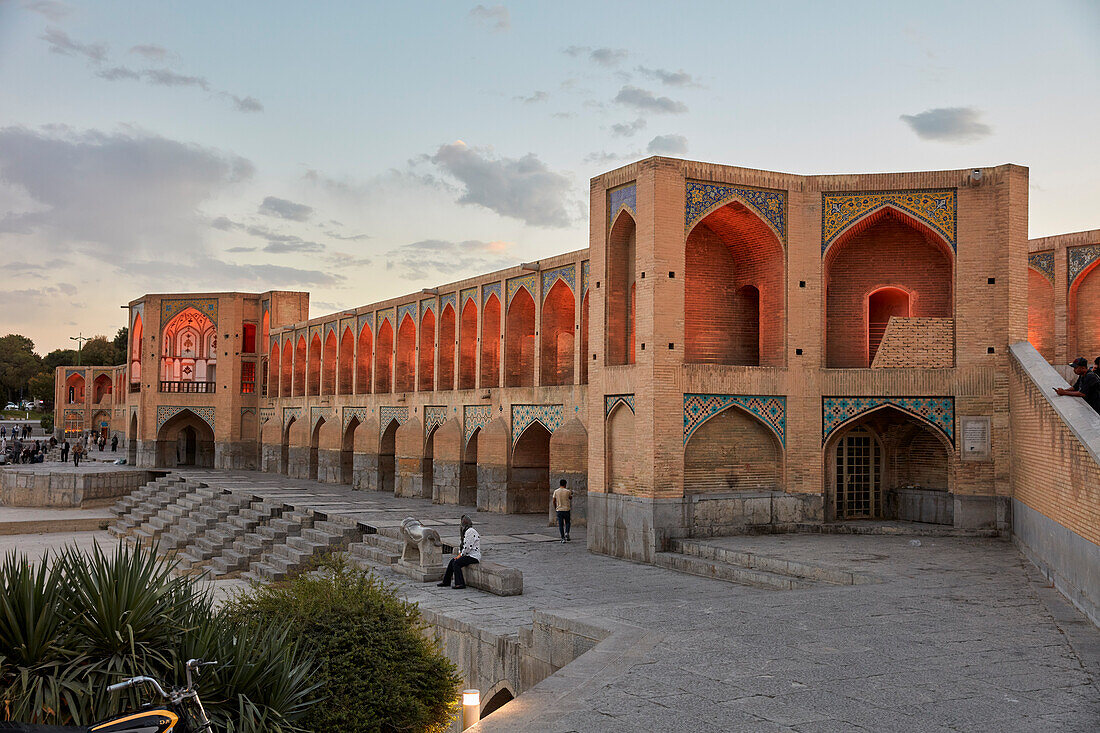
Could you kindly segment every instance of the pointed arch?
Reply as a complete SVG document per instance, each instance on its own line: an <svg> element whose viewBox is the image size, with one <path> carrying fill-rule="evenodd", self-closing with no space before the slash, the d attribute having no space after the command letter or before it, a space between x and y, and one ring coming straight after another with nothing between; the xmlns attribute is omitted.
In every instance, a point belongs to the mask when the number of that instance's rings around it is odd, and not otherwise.
<svg viewBox="0 0 1100 733"><path fill-rule="evenodd" d="M134 322L130 335L129 362L130 367L129 371L130 375L129 379L131 384L140 384L141 380L141 354L143 331L143 321L140 313L136 313L134 318Z"/></svg>
<svg viewBox="0 0 1100 733"><path fill-rule="evenodd" d="M192 307L186 307L168 321L162 328L161 379L168 382L208 383L195 386L189 385L181 391L211 391L216 369L216 346L217 340L216 325L207 315ZM173 385L168 388L175 392L177 387Z"/></svg>
<svg viewBox="0 0 1100 733"><path fill-rule="evenodd" d="M267 397L278 398L280 395L279 382L281 373L280 348L278 342L271 343L268 365L267 378Z"/></svg>
<svg viewBox="0 0 1100 733"><path fill-rule="evenodd" d="M385 319L379 327L375 353L374 393L390 393L392 389L393 345L394 341L393 330L389 320Z"/></svg>
<svg viewBox="0 0 1100 733"><path fill-rule="evenodd" d="M699 425L690 436L684 448L684 489L686 493L726 492L733 491L781 491L783 487L783 447L772 427L737 403L732 403Z"/></svg>
<svg viewBox="0 0 1100 733"><path fill-rule="evenodd" d="M110 376L106 374L101 374L93 380L93 403L99 403L105 401L109 401L113 391L113 385Z"/></svg>
<svg viewBox="0 0 1100 733"><path fill-rule="evenodd" d="M475 300L471 298L466 301L462 308L460 337L459 338L459 366L458 389L474 389L477 385L478 325L478 310Z"/></svg>
<svg viewBox="0 0 1100 733"><path fill-rule="evenodd" d="M293 372L294 348L292 339L288 339L283 344L281 360L281 367L280 388L279 392L281 397L289 397L293 396Z"/></svg>
<svg viewBox="0 0 1100 733"><path fill-rule="evenodd" d="M306 381L307 353L306 340L304 335L299 335L294 354L294 396L304 396L306 393Z"/></svg>
<svg viewBox="0 0 1100 733"><path fill-rule="evenodd" d="M161 467L192 466L210 468L214 466L214 434L209 424L190 409L182 409L163 423L157 431L156 444L156 466Z"/></svg>
<svg viewBox="0 0 1100 733"><path fill-rule="evenodd" d="M588 384L589 362L589 325L590 321L589 310L589 295L587 291L584 294L581 305L580 332L580 369L579 380L580 384Z"/></svg>
<svg viewBox="0 0 1100 733"><path fill-rule="evenodd" d="M606 418L605 435L605 477L607 493L624 494L634 494L637 489L635 473L635 465L638 453L634 412L625 401L619 401Z"/></svg>
<svg viewBox="0 0 1100 733"><path fill-rule="evenodd" d="M336 384L338 361L338 349L335 331L329 330L326 336L322 357L322 373L321 394L333 396L336 392Z"/></svg>
<svg viewBox="0 0 1100 733"><path fill-rule="evenodd" d="M377 486L379 490L393 494L396 487L396 435L401 423L392 418L382 431L380 436L378 460L378 481Z"/></svg>
<svg viewBox="0 0 1100 733"><path fill-rule="evenodd" d="M353 485L354 465L355 434L360 425L358 417L352 416L344 430L342 437L340 459L341 483L348 485Z"/></svg>
<svg viewBox="0 0 1100 733"><path fill-rule="evenodd" d="M398 328L395 373L395 392L415 392L416 384L416 324L410 313L405 313Z"/></svg>
<svg viewBox="0 0 1100 733"><path fill-rule="evenodd" d="M735 197L713 210L694 225L685 241L685 358L686 362L751 366L782 366L784 362L784 311L785 251L782 243L770 225L758 212ZM764 318L772 327L762 328Z"/></svg>
<svg viewBox="0 0 1100 733"><path fill-rule="evenodd" d="M311 339L309 348L307 372L308 396L316 396L321 394L321 384L322 346L319 334L314 334Z"/></svg>
<svg viewBox="0 0 1100 733"><path fill-rule="evenodd" d="M354 337L350 327L344 327L339 345L338 364L338 375L337 394L348 395L353 393L353 381L355 369Z"/></svg>
<svg viewBox="0 0 1100 733"><path fill-rule="evenodd" d="M487 298L482 309L481 347L480 351L481 361L480 384L482 388L500 386L501 314L501 305L499 299L495 293Z"/></svg>
<svg viewBox="0 0 1100 733"><path fill-rule="evenodd" d="M636 270L636 222L627 210L623 209L619 213L610 232L607 250L607 277L606 364L611 365L622 365L634 363L635 316L634 293Z"/></svg>
<svg viewBox="0 0 1100 733"><path fill-rule="evenodd" d="M456 315L454 306L449 303L442 310L439 326L439 340L438 344L439 358L439 367L437 385L438 390L453 390L455 377L456 331Z"/></svg>
<svg viewBox="0 0 1100 733"><path fill-rule="evenodd" d="M1100 258L1090 264L1075 277L1070 285L1066 316L1067 326L1067 346L1068 356L1084 355L1090 359L1096 354L1100 354L1100 275L1097 275Z"/></svg>
<svg viewBox="0 0 1100 733"><path fill-rule="evenodd" d="M506 377L505 387L527 387L534 386L535 306L533 298L526 288L520 288L514 295L508 309L506 323L505 369Z"/></svg>
<svg viewBox="0 0 1100 733"><path fill-rule="evenodd" d="M85 380L82 374L76 373L67 377L65 382L66 402L69 404L83 404L85 401Z"/></svg>
<svg viewBox="0 0 1100 733"><path fill-rule="evenodd" d="M429 309L425 311L421 319L420 327L419 346L418 391L433 391L435 386L436 318L433 310Z"/></svg>
<svg viewBox="0 0 1100 733"><path fill-rule="evenodd" d="M317 482L319 475L319 448L321 431L326 422L325 417L319 417L310 434L308 462L308 478Z"/></svg>
<svg viewBox="0 0 1100 733"><path fill-rule="evenodd" d="M506 509L507 513L522 513L545 512L547 503L547 489L549 485L551 432L540 420L535 420L525 428L513 446L509 465Z"/></svg>
<svg viewBox="0 0 1100 733"><path fill-rule="evenodd" d="M868 294L886 287L901 289L910 294L910 318L954 318L954 252L946 241L914 217L891 206L884 206L866 215L846 229L827 249L824 260L826 365L831 368L867 368L871 364L868 337L870 325Z"/></svg>
<svg viewBox="0 0 1100 733"><path fill-rule="evenodd" d="M369 324L365 322L361 327L358 339L356 361L356 394L369 394L372 390L372 369L373 333Z"/></svg>
<svg viewBox="0 0 1100 733"><path fill-rule="evenodd" d="M559 279L544 297L540 333L540 383L544 385L565 385L573 383L574 372L575 295L564 280Z"/></svg>

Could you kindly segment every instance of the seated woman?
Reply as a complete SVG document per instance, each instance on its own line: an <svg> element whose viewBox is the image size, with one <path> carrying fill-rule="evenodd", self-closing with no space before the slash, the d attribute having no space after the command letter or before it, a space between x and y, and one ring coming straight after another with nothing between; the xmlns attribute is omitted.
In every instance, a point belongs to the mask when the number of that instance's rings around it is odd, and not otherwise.
<svg viewBox="0 0 1100 733"><path fill-rule="evenodd" d="M466 588L462 568L468 565L477 563L481 560L480 536L473 528L472 521L468 515L462 515L460 523L462 538L460 552L449 561L442 582L438 583L438 587L447 587L451 585L452 574L455 580L454 589Z"/></svg>

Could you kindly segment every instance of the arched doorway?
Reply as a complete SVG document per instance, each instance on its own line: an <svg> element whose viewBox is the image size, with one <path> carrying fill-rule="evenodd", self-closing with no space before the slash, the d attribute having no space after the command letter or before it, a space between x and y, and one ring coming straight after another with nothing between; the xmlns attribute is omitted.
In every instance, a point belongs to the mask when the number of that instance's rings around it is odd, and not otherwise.
<svg viewBox="0 0 1100 733"><path fill-rule="evenodd" d="M755 491L782 491L782 447L774 432L756 417L736 405L732 405L709 419L694 431L684 449L684 493L696 494L714 492Z"/></svg>
<svg viewBox="0 0 1100 733"><path fill-rule="evenodd" d="M305 337L299 335L294 353L294 385L293 396L305 396L306 392L306 383L307 351Z"/></svg>
<svg viewBox="0 0 1100 733"><path fill-rule="evenodd" d="M291 339L288 339L283 345L281 361L281 369L279 397L290 397L293 395L294 351L294 347Z"/></svg>
<svg viewBox="0 0 1100 733"><path fill-rule="evenodd" d="M141 379L141 347L143 332L143 324L141 314L139 313L134 315L134 321L130 335L129 364L130 362L129 379L131 384L140 385Z"/></svg>
<svg viewBox="0 0 1100 733"><path fill-rule="evenodd" d="M321 377L322 347L320 337L315 333L310 343L308 358L308 372L307 376L308 386L307 394L310 396L316 396L320 395L321 383Z"/></svg>
<svg viewBox="0 0 1100 733"><path fill-rule="evenodd" d="M437 389L442 390L453 390L455 378L456 326L456 316L454 307L449 303L443 308L439 326L439 341L438 345L439 363Z"/></svg>
<svg viewBox="0 0 1100 733"><path fill-rule="evenodd" d="M319 438L322 426L325 424L324 418L319 418L311 433L310 440L310 446L308 462L308 477L314 481L318 480L319 470Z"/></svg>
<svg viewBox="0 0 1100 733"><path fill-rule="evenodd" d="M337 392L341 395L349 395L353 393L353 380L355 369L354 338L350 327L344 329L339 348L339 374Z"/></svg>
<svg viewBox="0 0 1100 733"><path fill-rule="evenodd" d="M360 424L358 418L353 417L345 430L342 438L341 451L341 483L349 485L353 484L354 464L354 450L355 432Z"/></svg>
<svg viewBox="0 0 1100 733"><path fill-rule="evenodd" d="M514 445L508 475L508 488L506 500L506 512L511 513L545 513L549 498L550 448L551 432L537 420L526 428Z"/></svg>
<svg viewBox="0 0 1100 733"><path fill-rule="evenodd" d="M872 519L889 519L949 525L953 523L953 500L950 492L955 468L954 448L942 433L910 414L889 405L867 413L839 429L826 445L827 508L826 517L841 520Z"/></svg>
<svg viewBox="0 0 1100 733"><path fill-rule="evenodd" d="M513 296L508 308L506 320L505 378L505 387L525 387L534 386L535 307L533 299L526 288L520 288Z"/></svg>
<svg viewBox="0 0 1100 733"><path fill-rule="evenodd" d="M285 475L289 475L289 453L291 429L296 420L292 417L283 428L281 440L279 472Z"/></svg>
<svg viewBox="0 0 1100 733"><path fill-rule="evenodd" d="M138 422L137 413L136 411L131 414L129 425L127 449L127 464L134 467L137 463L138 445Z"/></svg>
<svg viewBox="0 0 1100 733"><path fill-rule="evenodd" d="M1091 361L1100 351L1100 276L1098 272L1099 260L1077 276L1070 285L1067 313L1067 339L1069 347L1067 356L1071 358L1082 355Z"/></svg>
<svg viewBox="0 0 1100 733"><path fill-rule="evenodd" d="M458 390L475 389L477 378L477 357L478 347L477 324L478 313L474 298L469 298L462 307L459 340L459 361Z"/></svg>
<svg viewBox="0 0 1100 733"><path fill-rule="evenodd" d="M100 403L109 401L113 391L113 385L110 377L105 374L100 374L93 382L93 403Z"/></svg>
<svg viewBox="0 0 1100 733"><path fill-rule="evenodd" d="M185 408L166 421L159 429L157 435L157 466L168 468L186 466L212 468L214 464L214 433L208 424L191 410Z"/></svg>
<svg viewBox="0 0 1100 733"><path fill-rule="evenodd" d="M434 495L434 448L435 436L439 426L436 426L431 429L425 441L423 452L421 477L422 475L421 497L425 498L432 499Z"/></svg>
<svg viewBox="0 0 1100 733"><path fill-rule="evenodd" d="M379 447L378 464L379 479L378 484L378 490L393 494L395 490L396 466L395 448L396 444L396 433L399 427L397 420L392 420L382 433Z"/></svg>
<svg viewBox="0 0 1100 733"><path fill-rule="evenodd" d="M435 374L435 338L436 322L434 311L430 309L425 312L420 324L419 349L418 391L430 391L434 390Z"/></svg>
<svg viewBox="0 0 1100 733"><path fill-rule="evenodd" d="M910 298L909 293L902 289L893 287L885 287L874 291L868 295L867 309L868 313L868 364L873 364L877 352L890 321L891 317L907 318L910 314Z"/></svg>
<svg viewBox="0 0 1100 733"><path fill-rule="evenodd" d="M501 304L495 292L487 298L483 306L482 319L480 388L498 387L500 383L501 314Z"/></svg>
<svg viewBox="0 0 1100 733"><path fill-rule="evenodd" d="M541 341L540 356L540 384L545 385L564 385L573 384L575 299L573 292L563 280L559 279L545 296L543 304L540 334Z"/></svg>
<svg viewBox="0 0 1100 733"><path fill-rule="evenodd" d="M338 349L335 331L328 331L325 341L322 359L321 395L336 395L338 358Z"/></svg>
<svg viewBox="0 0 1100 733"><path fill-rule="evenodd" d="M65 381L67 404L83 404L85 400L85 382L84 378L80 373L70 375Z"/></svg>
<svg viewBox="0 0 1100 733"><path fill-rule="evenodd" d="M370 325L366 323L362 326L358 340L356 363L356 394L369 394L372 389L372 363L373 335Z"/></svg>
<svg viewBox="0 0 1100 733"><path fill-rule="evenodd" d="M416 388L416 325L411 315L407 312L402 319L398 329L397 338L396 361L394 381L394 392L413 392Z"/></svg>
<svg viewBox="0 0 1100 733"><path fill-rule="evenodd" d="M379 327L375 352L374 392L382 394L391 392L393 364L393 330L389 319L385 319Z"/></svg>
<svg viewBox="0 0 1100 733"><path fill-rule="evenodd" d="M638 453L635 432L635 414L625 403L621 402L613 408L606 421L605 439L606 443L606 489L608 493L627 494L632 493L635 487L634 469Z"/></svg>
<svg viewBox="0 0 1100 733"><path fill-rule="evenodd" d="M483 706L481 713L481 718L483 719L495 712L514 699L512 692L507 687L503 687L492 695Z"/></svg>
<svg viewBox="0 0 1100 733"><path fill-rule="evenodd" d="M460 472L458 504L472 506L477 506L478 469L477 465L478 453L478 438L482 428L476 428L466 444L463 453L463 458Z"/></svg>

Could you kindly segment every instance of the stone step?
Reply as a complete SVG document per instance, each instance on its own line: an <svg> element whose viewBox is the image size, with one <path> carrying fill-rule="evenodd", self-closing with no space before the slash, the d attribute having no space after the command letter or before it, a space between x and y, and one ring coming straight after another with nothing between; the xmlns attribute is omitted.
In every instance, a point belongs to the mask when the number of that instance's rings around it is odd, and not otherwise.
<svg viewBox="0 0 1100 733"><path fill-rule="evenodd" d="M234 541L232 548L237 552L248 553L252 553L258 557L265 552L269 550L274 546L275 540L254 533L250 533L243 536Z"/></svg>
<svg viewBox="0 0 1100 733"><path fill-rule="evenodd" d="M852 585L873 582L871 578L852 572L796 561L716 546L703 542L688 540L672 540L670 547L671 551L699 558L800 579L843 585Z"/></svg>
<svg viewBox="0 0 1100 733"><path fill-rule="evenodd" d="M266 540L277 541L281 542L286 540L287 537L300 533L300 528L292 526L286 527L282 525L278 526L274 526L274 522L279 520L273 520L271 524L265 525L260 525L255 528L255 533Z"/></svg>
<svg viewBox="0 0 1100 733"><path fill-rule="evenodd" d="M269 554L290 557L310 556L317 552L326 550L332 546L328 544L315 542L302 537L293 537L288 539L285 544L277 544L273 546Z"/></svg>
<svg viewBox="0 0 1100 733"><path fill-rule="evenodd" d="M774 590L788 590L813 587L815 583L811 581L759 570L674 552L658 552L654 558L654 565L698 576L716 579L738 584Z"/></svg>
<svg viewBox="0 0 1100 733"><path fill-rule="evenodd" d="M349 546L348 550L351 557L374 563L385 565L391 565L397 562L401 555L400 552L396 552L380 547L363 543L356 543Z"/></svg>
<svg viewBox="0 0 1100 733"><path fill-rule="evenodd" d="M261 561L251 563L249 572L242 574L243 577L260 581L279 581L284 580L288 577L286 572L280 570L265 562Z"/></svg>
<svg viewBox="0 0 1100 733"><path fill-rule="evenodd" d="M247 570L251 562L254 558L247 554L230 549L225 551L219 556L212 559L210 566L216 574L220 575Z"/></svg>

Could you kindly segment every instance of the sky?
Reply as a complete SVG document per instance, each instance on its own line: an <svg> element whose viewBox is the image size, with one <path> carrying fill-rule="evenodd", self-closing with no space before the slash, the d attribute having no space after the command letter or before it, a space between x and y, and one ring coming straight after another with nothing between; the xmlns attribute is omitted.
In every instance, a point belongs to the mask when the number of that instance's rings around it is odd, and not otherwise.
<svg viewBox="0 0 1100 733"><path fill-rule="evenodd" d="M120 306L147 292L309 290L313 317L588 246L588 179L653 154L802 174L958 169L1016 163L1030 167L1030 236L1100 228L1100 3L1095 0L924 2L572 2L297 2L0 0L0 333L19 332L33 339L40 353L70 346L69 336L113 333L127 321Z"/></svg>

